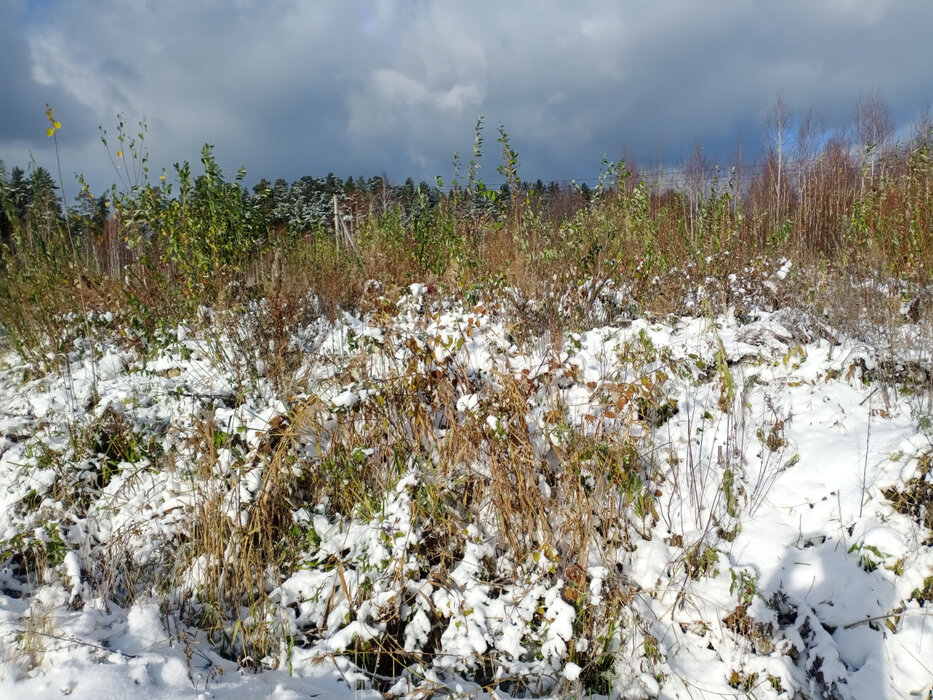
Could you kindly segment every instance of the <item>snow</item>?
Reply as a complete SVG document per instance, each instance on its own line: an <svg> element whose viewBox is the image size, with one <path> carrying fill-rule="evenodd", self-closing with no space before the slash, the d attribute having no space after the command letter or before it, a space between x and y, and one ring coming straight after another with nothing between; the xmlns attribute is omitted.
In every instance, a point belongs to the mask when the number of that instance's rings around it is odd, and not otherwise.
<svg viewBox="0 0 933 700"><path fill-rule="evenodd" d="M356 393L350 390L345 390L332 399L332 403L335 408L342 409L347 409L356 405L360 400L360 396Z"/></svg>
<svg viewBox="0 0 933 700"><path fill-rule="evenodd" d="M517 346L493 300L463 306L422 284L411 284L391 319L349 315L296 332L296 340L314 345L298 374L308 380L298 401L279 396L262 375L246 386L216 358L234 356L235 340L210 327L180 327L149 357L106 339L93 364L76 348L70 375L27 378L13 354L0 363L0 686L1 697L382 697L382 692L425 698L432 692L492 697L577 694L598 695L580 685L593 675L594 651L612 650L611 676L603 689L615 697L722 697L752 690L756 697L927 697L933 688L933 618L915 594L933 574L931 534L913 515L899 511L884 492L920 478L933 446L921 423L924 398L913 389L871 379L887 349L848 337L802 311L756 311L742 322L732 315L658 320L644 318ZM215 493L223 518L243 529L267 486L270 427L279 415L305 416L296 420L296 456L319 468L342 425L358 430L394 382L429 372L457 378L447 414L435 412L428 423L435 437L420 436L427 457L399 459L394 478L353 513L337 513L329 502L292 502L291 521L308 539L295 570L257 582L269 595L268 617L289 642L261 662L262 673L239 668L202 632L170 610L172 602L196 595L237 545L185 559L180 554L206 496ZM445 533L443 567L426 560L425 492L461 478L520 487L509 464L492 464L483 457L524 442L541 465L540 479L524 486L555 507L552 513L519 512L552 528L553 544L525 554L509 549L490 494L471 522ZM597 443L606 436L629 441L654 460L638 477L650 507L607 487L597 456L579 460L576 485L603 509L579 514L595 533L581 552L568 550L574 524L558 518L566 497L567 425ZM139 445L161 446L114 454L72 454L69 435L106 418L118 415ZM353 650L382 640L399 620L397 645L412 655L400 676L380 680L354 662ZM470 431L477 455L458 471L442 471L451 423ZM185 585L169 594L119 573L177 566ZM391 454L377 443L350 453L349 475ZM196 431L210 428L218 445L212 463L204 463L190 444ZM522 386L528 414L518 421L502 397ZM908 337L903 362L929 359L922 341ZM25 551L45 570L25 575L19 565ZM792 266L784 260L773 277L784 280ZM492 672L501 688L474 680ZM113 473L91 484L104 462ZM63 472L54 456L74 457ZM66 498L65 485L85 499Z"/></svg>

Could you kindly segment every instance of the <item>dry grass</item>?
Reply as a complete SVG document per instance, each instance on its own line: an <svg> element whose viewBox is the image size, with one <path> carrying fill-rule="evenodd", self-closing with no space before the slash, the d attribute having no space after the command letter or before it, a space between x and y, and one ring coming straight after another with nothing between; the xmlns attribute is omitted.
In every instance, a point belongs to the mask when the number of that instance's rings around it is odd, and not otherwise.
<svg viewBox="0 0 933 700"><path fill-rule="evenodd" d="M561 385L578 381L576 369L556 359L567 332L642 316L747 314L755 308L800 307L853 336L870 335L895 346L905 319L925 328L933 314L928 288L933 262L933 133L924 130L909 147L880 150L868 170L848 143L835 140L781 171L771 157L760 170L724 178L697 161L679 189L643 173L628 174L588 202L575 190L532 195L480 214L456 196L445 197L425 224L387 201L359 221L354 252L325 231L271 231L250 255L193 282L154 240L129 251L117 220L78 248L69 265L57 253L74 245L55 222L23 221L1 257L0 320L12 344L35 373L52 371L69 357L78 339L93 356L95 336L73 316L113 311L125 341L142 355L159 349L163 331L182 322L214 339L216 359L242 396L268 381L290 410L270 422L259 447L220 431L209 410L192 423L184 448L196 468L187 478L195 493L186 524L157 561L136 562L132 545L148 532L136 523L114 537L89 580L97 593L125 605L153 591L210 634L211 642L246 666L258 669L287 644L287 622L269 594L301 565L310 534L293 517L300 508L333 518L375 520L403 474L418 473L410 517L419 539L411 548L419 579L445 588L468 543L471 524L497 535L499 562L483 562L479 575L495 587L537 555L553 563L552 579L564 581L563 599L577 611L576 632L589 639L610 639L615 624L627 624L630 641L658 650L633 602L640 593L611 565L599 609L586 606L587 564L607 551L624 551L664 520L684 551L673 565L688 579L706 575L717 561L711 542L731 536L736 503L727 477L710 483L699 460L667 469L661 452L638 437L668 420L677 406L664 398L665 374L677 371L656 354L661 370L646 371L648 349L628 347L619 360L637 379L607 378L598 385L600 409L578 421L559 400ZM426 320L446 296L463 298L507 319L516 346L539 342L554 355L546 371L533 376L477 376L452 360L437 360L433 346L387 328L383 346L372 349L392 370L373 380L366 348L331 378L335 385L366 387L368 398L337 412L306 391L305 352L295 334L318 316L334 320L342 310L363 309L374 321L394 315L399 291L412 282L428 283L431 292L419 314ZM385 633L349 652L377 676L394 677L401 668L427 667L440 644L441 612L432 609L432 638L421 653L405 651L403 610L416 595L399 587L398 599L379 613ZM96 488L106 487L108 462L132 461L130 450L147 452L150 470L173 469L173 459L139 440L117 414L109 414L74 438L74 451L104 456ZM716 369L725 432L734 443L750 440L739 393L723 360ZM612 654L596 644L572 655L583 668L584 687L602 693ZM681 522L657 509L658 495L673 488L695 506L694 541L683 542ZM11 555L37 586L56 554L26 543ZM518 690L535 681L492 674L505 663L492 656L475 660L478 683ZM347 583L346 563L337 557L325 563L339 574L333 598L344 596L355 610L365 593ZM63 479L55 496L69 505L89 496L77 484ZM20 647L31 665L41 656L41 635L32 635ZM480 397L483 409L475 415L456 406L467 393ZM247 473L262 475L250 498L241 498L240 483ZM881 382L901 381L903 368L878 368ZM788 278L776 285L775 274L790 259ZM708 492L718 494L712 508L700 515ZM918 397L931 395L928 374Z"/></svg>

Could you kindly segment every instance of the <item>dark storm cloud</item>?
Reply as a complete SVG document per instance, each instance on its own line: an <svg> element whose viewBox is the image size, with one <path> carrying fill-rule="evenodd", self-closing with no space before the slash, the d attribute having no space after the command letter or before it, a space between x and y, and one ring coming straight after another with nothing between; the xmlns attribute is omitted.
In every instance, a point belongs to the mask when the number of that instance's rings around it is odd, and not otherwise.
<svg viewBox="0 0 933 700"><path fill-rule="evenodd" d="M0 73L2 80L0 93L3 105L0 109L0 159L4 159L2 144L17 142L23 150L34 149L41 152L47 146L45 132L47 125L44 113L45 104L50 103L79 114L77 102L67 95L61 87L53 84L45 84L36 78L29 46L24 33L24 22L26 18L26 9L23 2L7 2L0 5ZM89 122L82 119L81 126L85 130Z"/></svg>
<svg viewBox="0 0 933 700"><path fill-rule="evenodd" d="M202 142L211 141L225 171L245 164L251 183L260 177L294 179L305 174L373 175L385 170L392 179L450 177L454 150L469 160L476 117L487 116L485 178L496 182L496 125L504 122L520 155L522 177L550 179L594 177L604 154L617 159L624 151L644 162L686 159L699 139L711 160L729 160L740 140L746 155L760 150L767 116L779 89L797 117L812 106L830 131L849 122L858 97L874 89L887 101L898 124L916 119L933 95L933 46L926 37L933 14L928 0L833 0L763 3L752 0L637 2L509 2L495 8L423 0L316 2L125 1L43 2L40 11L21 5L5 11L0 48L12 69L3 71L19 99L14 108L0 111L0 158L12 161L12 144L35 124L35 104L53 101L74 120L69 155L98 183L116 178L103 151L83 123L113 124L119 111L132 122L147 116L153 166L197 158Z"/></svg>

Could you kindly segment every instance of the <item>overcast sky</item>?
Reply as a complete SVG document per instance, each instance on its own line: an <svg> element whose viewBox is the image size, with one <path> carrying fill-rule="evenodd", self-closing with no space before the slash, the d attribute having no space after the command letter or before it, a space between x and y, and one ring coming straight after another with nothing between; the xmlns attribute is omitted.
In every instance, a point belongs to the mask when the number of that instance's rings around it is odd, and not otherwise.
<svg viewBox="0 0 933 700"><path fill-rule="evenodd" d="M197 165L202 143L212 142L225 173L246 166L250 186L261 178L294 180L303 175L388 175L391 181L451 179L453 152L469 160L477 116L486 116L486 156L481 174L488 183L499 183L496 129L501 121L512 136L523 179L564 180L596 177L604 154L615 160L625 152L644 164L688 158L698 138L711 160L728 163L740 141L747 159L761 146L767 116L780 89L794 117L813 107L829 131L851 122L858 97L874 92L885 99L898 126L918 120L933 99L933 3L929 0L646 0L455 2L441 0L0 0L0 157L8 168L34 161L55 171L43 106L50 102L63 126L58 135L67 188L76 193L72 173L83 171L97 192L118 178L99 139L98 124L113 132L119 112L132 127L143 117L149 124L147 142L154 174L182 159Z"/></svg>

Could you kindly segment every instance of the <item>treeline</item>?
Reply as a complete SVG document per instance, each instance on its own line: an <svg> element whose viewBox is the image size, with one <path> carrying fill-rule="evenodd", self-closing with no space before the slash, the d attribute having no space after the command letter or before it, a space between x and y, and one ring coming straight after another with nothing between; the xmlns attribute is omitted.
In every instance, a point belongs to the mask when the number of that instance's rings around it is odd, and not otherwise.
<svg viewBox="0 0 933 700"><path fill-rule="evenodd" d="M339 209L356 214L381 214L394 207L401 207L405 214L417 218L427 210L435 208L445 199L469 199L469 208L473 211L494 214L502 207L490 205L491 199L481 194L476 183L461 186L458 182L444 188L422 181L417 184L410 176L401 184L392 184L385 176L341 178L331 173L324 177L305 176L291 183L281 178L272 183L265 178L251 189L252 196L270 225L287 227L298 230L331 225L333 214L333 200L336 195ZM558 208L565 209L568 202L579 203L588 199L593 191L585 182L578 191L572 186L552 181L546 184L540 179L535 182L521 181L515 192L507 182L497 187L495 200L499 205L509 203L514 195L535 200L546 212Z"/></svg>
<svg viewBox="0 0 933 700"><path fill-rule="evenodd" d="M264 178L250 189L238 182L226 183L246 208L251 209L255 227L308 233L315 230L334 230L335 197L338 215L356 220L363 216L380 215L397 208L408 219L419 219L446 200L462 201L470 212L494 216L509 206L514 195L534 204L546 215L567 214L592 197L592 189L585 183L579 188L566 184L522 181L515 190L507 183L496 188L494 197L481 193L476 186L454 184L444 189L424 181L417 184L409 177L401 184L393 184L384 176L342 178L329 172L325 177L304 176L290 183L281 178L271 182ZM66 222L58 185L46 168L37 166L28 171L17 165L8 171L0 160L0 234L4 241L10 241L14 227ZM73 234L104 235L108 220L113 220L114 209L110 192L96 196L83 189L67 211ZM172 198L163 187L152 186L147 195L153 200ZM196 192L203 183L205 175L194 179L193 188Z"/></svg>
<svg viewBox="0 0 933 700"><path fill-rule="evenodd" d="M119 172L135 174L102 196L84 188L72 207L63 211L56 182L44 168L0 170L0 322L25 348L37 327L51 339L78 299L89 309L128 304L145 326L245 295L314 296L328 313L360 303L366 279L398 286L431 279L462 290L501 285L555 305L526 304L530 325L584 317L607 289L623 290L642 307L678 313L694 291L749 274L764 259L791 258L796 269L843 271L835 277L899 280L890 288L928 286L933 276L933 120L922 118L905 138L897 139L887 110L878 100L860 104L852 129L830 133L811 115L796 121L778 100L764 151L752 166L739 152L732 164L716 165L698 143L690 158L675 167L643 168L636 163L603 161L596 185L521 180L517 155L501 127L498 175L503 184L487 185L479 176L482 148L482 120L478 121L473 156L451 183L392 183L384 176L343 179L333 174L245 185L243 169L232 178L220 171L209 144L202 150L198 175L186 161L158 178L149 178L144 156L129 158ZM578 299L580 308L570 313L558 300Z"/></svg>
<svg viewBox="0 0 933 700"><path fill-rule="evenodd" d="M0 160L0 237L4 241L10 241L15 226L62 223L65 219L62 209L59 188L51 174L44 167L38 166L28 172L21 167L15 165L8 173ZM68 213L76 233L85 232L100 232L110 214L107 195L95 197L82 191Z"/></svg>

